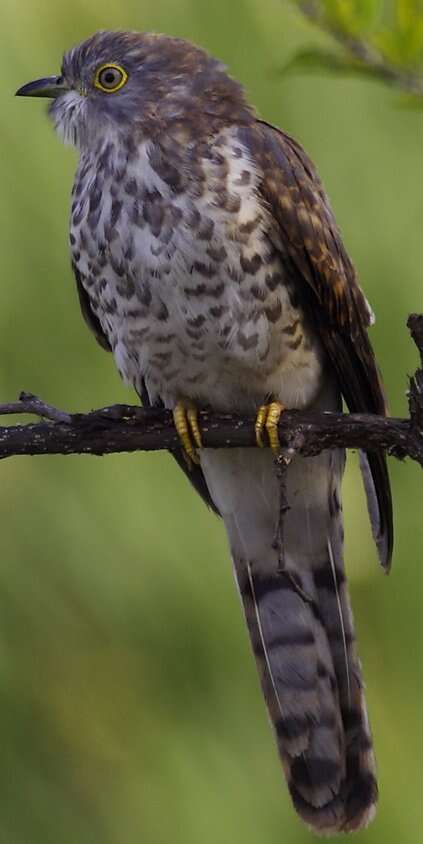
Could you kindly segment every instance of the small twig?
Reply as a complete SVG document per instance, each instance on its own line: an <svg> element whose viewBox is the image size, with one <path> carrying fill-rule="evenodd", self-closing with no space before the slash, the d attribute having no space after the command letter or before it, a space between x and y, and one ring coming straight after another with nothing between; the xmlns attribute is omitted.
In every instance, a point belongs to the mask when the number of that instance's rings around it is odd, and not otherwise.
<svg viewBox="0 0 423 844"><path fill-rule="evenodd" d="M285 571L285 534L284 530L285 520L285 516L290 508L287 497L286 488L286 471L292 456L288 462L282 454L276 462L276 474L278 482L279 494L279 509L275 535L272 544L273 549L278 553L278 573Z"/></svg>
<svg viewBox="0 0 423 844"><path fill-rule="evenodd" d="M423 316L412 314L408 319L407 324L413 339L420 353L420 358L421 366L409 380L409 389L408 394L410 418L414 439L421 442L423 438L423 403L422 399L423 393Z"/></svg>
<svg viewBox="0 0 423 844"><path fill-rule="evenodd" d="M423 97L423 75L402 69L393 64L379 51L367 42L346 32L326 17L320 3L316 0L298 0L295 4L306 17L333 38L360 64L370 69L376 77L400 89L410 95Z"/></svg>
<svg viewBox="0 0 423 844"><path fill-rule="evenodd" d="M407 326L411 334L412 338L418 349L420 353L420 359L422 368L423 366L423 315L411 314L407 321Z"/></svg>
<svg viewBox="0 0 423 844"><path fill-rule="evenodd" d="M32 414L56 422L63 422L69 424L71 421L71 415L65 412L45 403L32 393L22 391L19 396L19 401L1 406L1 415L6 414L12 414L21 413Z"/></svg>

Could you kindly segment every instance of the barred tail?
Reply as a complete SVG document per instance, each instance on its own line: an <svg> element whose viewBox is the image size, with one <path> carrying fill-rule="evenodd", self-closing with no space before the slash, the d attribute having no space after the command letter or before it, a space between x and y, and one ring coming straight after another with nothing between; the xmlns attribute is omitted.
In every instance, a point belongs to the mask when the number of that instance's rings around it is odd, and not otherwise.
<svg viewBox="0 0 423 844"><path fill-rule="evenodd" d="M229 452L203 452L202 465L212 497L222 513L230 541L235 571L251 641L289 790L296 810L306 823L317 833L330 834L358 829L367 825L374 815L377 793L374 758L361 676L361 667L355 651L353 622L342 558L342 516L339 491L344 459L342 452L327 452L314 458L297 458L287 469L287 497L290 508L284 518L283 559L274 544L279 492L271 457L267 451L245 452L233 450Z"/></svg>

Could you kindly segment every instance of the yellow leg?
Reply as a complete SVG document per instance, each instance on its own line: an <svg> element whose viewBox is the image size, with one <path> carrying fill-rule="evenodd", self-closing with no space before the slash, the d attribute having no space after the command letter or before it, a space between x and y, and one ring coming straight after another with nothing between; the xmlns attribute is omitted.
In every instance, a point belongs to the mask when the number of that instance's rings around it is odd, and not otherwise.
<svg viewBox="0 0 423 844"><path fill-rule="evenodd" d="M264 428L266 430L270 447L275 455L279 455L281 451L281 447L278 434L278 423L281 415L286 408L279 401L274 401L269 404L260 406L257 413L255 427L256 439L258 447L265 447L265 443L263 439Z"/></svg>
<svg viewBox="0 0 423 844"><path fill-rule="evenodd" d="M174 424L184 450L189 461L197 464L200 462L195 448L202 448L201 434L198 422L198 413L196 408L191 404L182 401L178 401L173 411ZM194 441L193 445L192 437Z"/></svg>

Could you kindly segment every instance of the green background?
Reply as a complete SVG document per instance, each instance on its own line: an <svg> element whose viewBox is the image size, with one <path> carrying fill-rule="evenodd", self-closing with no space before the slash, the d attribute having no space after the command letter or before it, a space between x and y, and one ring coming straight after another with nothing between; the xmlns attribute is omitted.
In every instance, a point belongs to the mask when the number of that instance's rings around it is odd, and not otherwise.
<svg viewBox="0 0 423 844"><path fill-rule="evenodd" d="M199 501L166 453L104 457L11 458L0 465L0 842L7 844L185 844L307 842L312 837L294 815L284 786L240 612L222 527ZM395 415L406 413L406 375L416 368L416 355L404 325L408 312L422 308L423 112L402 110L394 93L373 82L308 76L282 78L280 70L297 48L320 40L279 0L132 0L108 6L98 0L1 0L0 101L1 139L0 174L0 401L12 400L24 388L63 408L81 410L134 398L121 384L111 359L96 344L81 321L69 265L67 239L68 202L76 155L56 140L39 101L13 99L14 90L28 80L58 71L63 50L100 28L152 29L193 39L221 57L245 84L260 113L299 138L318 166L361 279L378 317L372 336ZM423 823L423 657L422 478L419 466L390 461L396 513L396 549L392 574L387 579L378 571L354 455L345 482L348 567L379 767L381 798L376 822L355 840L366 842L420 842Z"/></svg>

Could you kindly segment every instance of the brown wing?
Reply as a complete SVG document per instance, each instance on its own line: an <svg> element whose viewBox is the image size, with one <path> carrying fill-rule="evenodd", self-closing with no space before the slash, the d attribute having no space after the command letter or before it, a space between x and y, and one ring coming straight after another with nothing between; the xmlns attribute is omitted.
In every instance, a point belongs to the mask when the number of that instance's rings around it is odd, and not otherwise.
<svg viewBox="0 0 423 844"><path fill-rule="evenodd" d="M89 297L83 285L81 276L76 266L72 263L72 268L75 276L80 306L84 320L89 328L93 333L98 343L107 351L111 351L111 346L98 318L92 310ZM175 449L170 452L186 475L196 490L210 508L219 515L217 508L212 500L202 471L200 466L195 464L188 465L184 453L182 449ZM143 379L140 398L144 407L149 407L152 405Z"/></svg>
<svg viewBox="0 0 423 844"><path fill-rule="evenodd" d="M372 319L370 308L358 284L353 266L345 250L330 206L314 167L299 144L289 136L259 119L251 127L240 129L240 134L263 176L259 191L276 221L274 245L281 254L286 269L292 276L338 377L340 389L351 412L367 412L386 415L386 404L382 384L367 331ZM392 501L385 455L381 450L366 455L362 466L373 531L382 565L388 570L390 564L393 542Z"/></svg>

